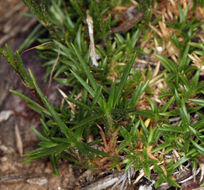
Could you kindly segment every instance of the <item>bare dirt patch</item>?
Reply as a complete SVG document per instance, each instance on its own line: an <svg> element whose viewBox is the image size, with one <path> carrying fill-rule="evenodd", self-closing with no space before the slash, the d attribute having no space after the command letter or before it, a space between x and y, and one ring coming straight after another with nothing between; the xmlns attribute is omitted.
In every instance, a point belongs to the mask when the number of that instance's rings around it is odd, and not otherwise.
<svg viewBox="0 0 204 190"><path fill-rule="evenodd" d="M32 127L39 128L39 117L27 108L25 101L13 95L9 91L10 89L14 89L30 96L31 95L25 88L16 74L12 70L8 64L0 57L0 116L0 185L0 189L5 190L43 190L47 189L51 190L70 189L76 189L80 186L76 182L71 166L65 162L59 164L59 169L61 177L54 176L50 162L47 159L34 161L30 163L25 164L21 163L24 159L21 154L31 150L33 150L37 145L38 140L32 130ZM29 11L20 0L9 0L7 1L0 1L0 45L3 46L6 42L12 50L15 51L26 37L36 23L36 19L28 19L21 14ZM31 69L37 77L43 89L43 78L44 70L41 66L40 61L36 58L35 51L30 51L22 56L24 64Z"/></svg>

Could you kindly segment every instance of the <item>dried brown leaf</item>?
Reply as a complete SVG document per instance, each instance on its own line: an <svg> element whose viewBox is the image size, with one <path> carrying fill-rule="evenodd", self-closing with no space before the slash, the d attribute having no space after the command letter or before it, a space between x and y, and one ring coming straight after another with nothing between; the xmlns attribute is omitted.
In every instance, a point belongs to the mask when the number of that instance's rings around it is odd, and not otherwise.
<svg viewBox="0 0 204 190"><path fill-rule="evenodd" d="M23 144L22 140L18 126L19 125L15 125L15 129L16 143L17 149L21 157L22 155L23 157Z"/></svg>

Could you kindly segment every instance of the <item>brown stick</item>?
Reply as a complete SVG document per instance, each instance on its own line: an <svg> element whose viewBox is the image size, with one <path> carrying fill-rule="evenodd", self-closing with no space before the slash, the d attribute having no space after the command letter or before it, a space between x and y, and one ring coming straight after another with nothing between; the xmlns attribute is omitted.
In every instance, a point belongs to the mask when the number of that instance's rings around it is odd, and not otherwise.
<svg viewBox="0 0 204 190"><path fill-rule="evenodd" d="M143 13L142 12L138 12L137 16L136 14L135 17L129 20L126 21L128 22L125 22L121 25L112 29L112 32L116 33L125 32L126 32L132 28L139 22L141 21L143 17Z"/></svg>

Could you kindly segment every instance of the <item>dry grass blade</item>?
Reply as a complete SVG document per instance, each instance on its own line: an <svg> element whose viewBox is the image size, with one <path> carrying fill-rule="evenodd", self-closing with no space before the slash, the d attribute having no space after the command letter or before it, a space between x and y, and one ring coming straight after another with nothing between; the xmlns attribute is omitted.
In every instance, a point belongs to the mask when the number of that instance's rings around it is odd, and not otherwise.
<svg viewBox="0 0 204 190"><path fill-rule="evenodd" d="M66 101L70 107L71 109L71 111L74 115L76 113L75 104L74 104L71 102L67 100L67 96L62 90L58 88L58 90L63 97Z"/></svg>
<svg viewBox="0 0 204 190"><path fill-rule="evenodd" d="M60 56L60 49L58 46L58 50L57 57L55 63L52 68L49 79L48 86L48 92L51 86L53 76L54 72L59 60Z"/></svg>
<svg viewBox="0 0 204 190"><path fill-rule="evenodd" d="M88 26L90 41L90 54L93 65L97 67L98 65L97 59L97 55L95 49L94 37L93 34L94 34L93 27L93 20L91 16L89 14L87 10L87 19L86 19Z"/></svg>
<svg viewBox="0 0 204 190"><path fill-rule="evenodd" d="M17 149L21 157L22 155L23 157L23 144L19 129L17 125L15 125L15 129L16 143Z"/></svg>

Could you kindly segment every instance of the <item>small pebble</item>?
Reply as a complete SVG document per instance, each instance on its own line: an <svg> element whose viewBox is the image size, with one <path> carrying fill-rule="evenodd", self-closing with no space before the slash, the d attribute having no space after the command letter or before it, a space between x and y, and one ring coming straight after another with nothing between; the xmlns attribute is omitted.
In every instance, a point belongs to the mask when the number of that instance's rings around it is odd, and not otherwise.
<svg viewBox="0 0 204 190"><path fill-rule="evenodd" d="M141 185L139 188L139 190L153 190L152 185Z"/></svg>
<svg viewBox="0 0 204 190"><path fill-rule="evenodd" d="M41 186L47 183L49 181L45 178L32 178L34 179L29 179L28 178L27 183Z"/></svg>
<svg viewBox="0 0 204 190"><path fill-rule="evenodd" d="M8 148L4 145L0 145L0 150L4 152L7 152Z"/></svg>
<svg viewBox="0 0 204 190"><path fill-rule="evenodd" d="M163 50L164 49L160 46L159 46L156 48L159 53L161 53Z"/></svg>
<svg viewBox="0 0 204 190"><path fill-rule="evenodd" d="M1 161L4 162L8 160L9 159L5 156L1 158Z"/></svg>

